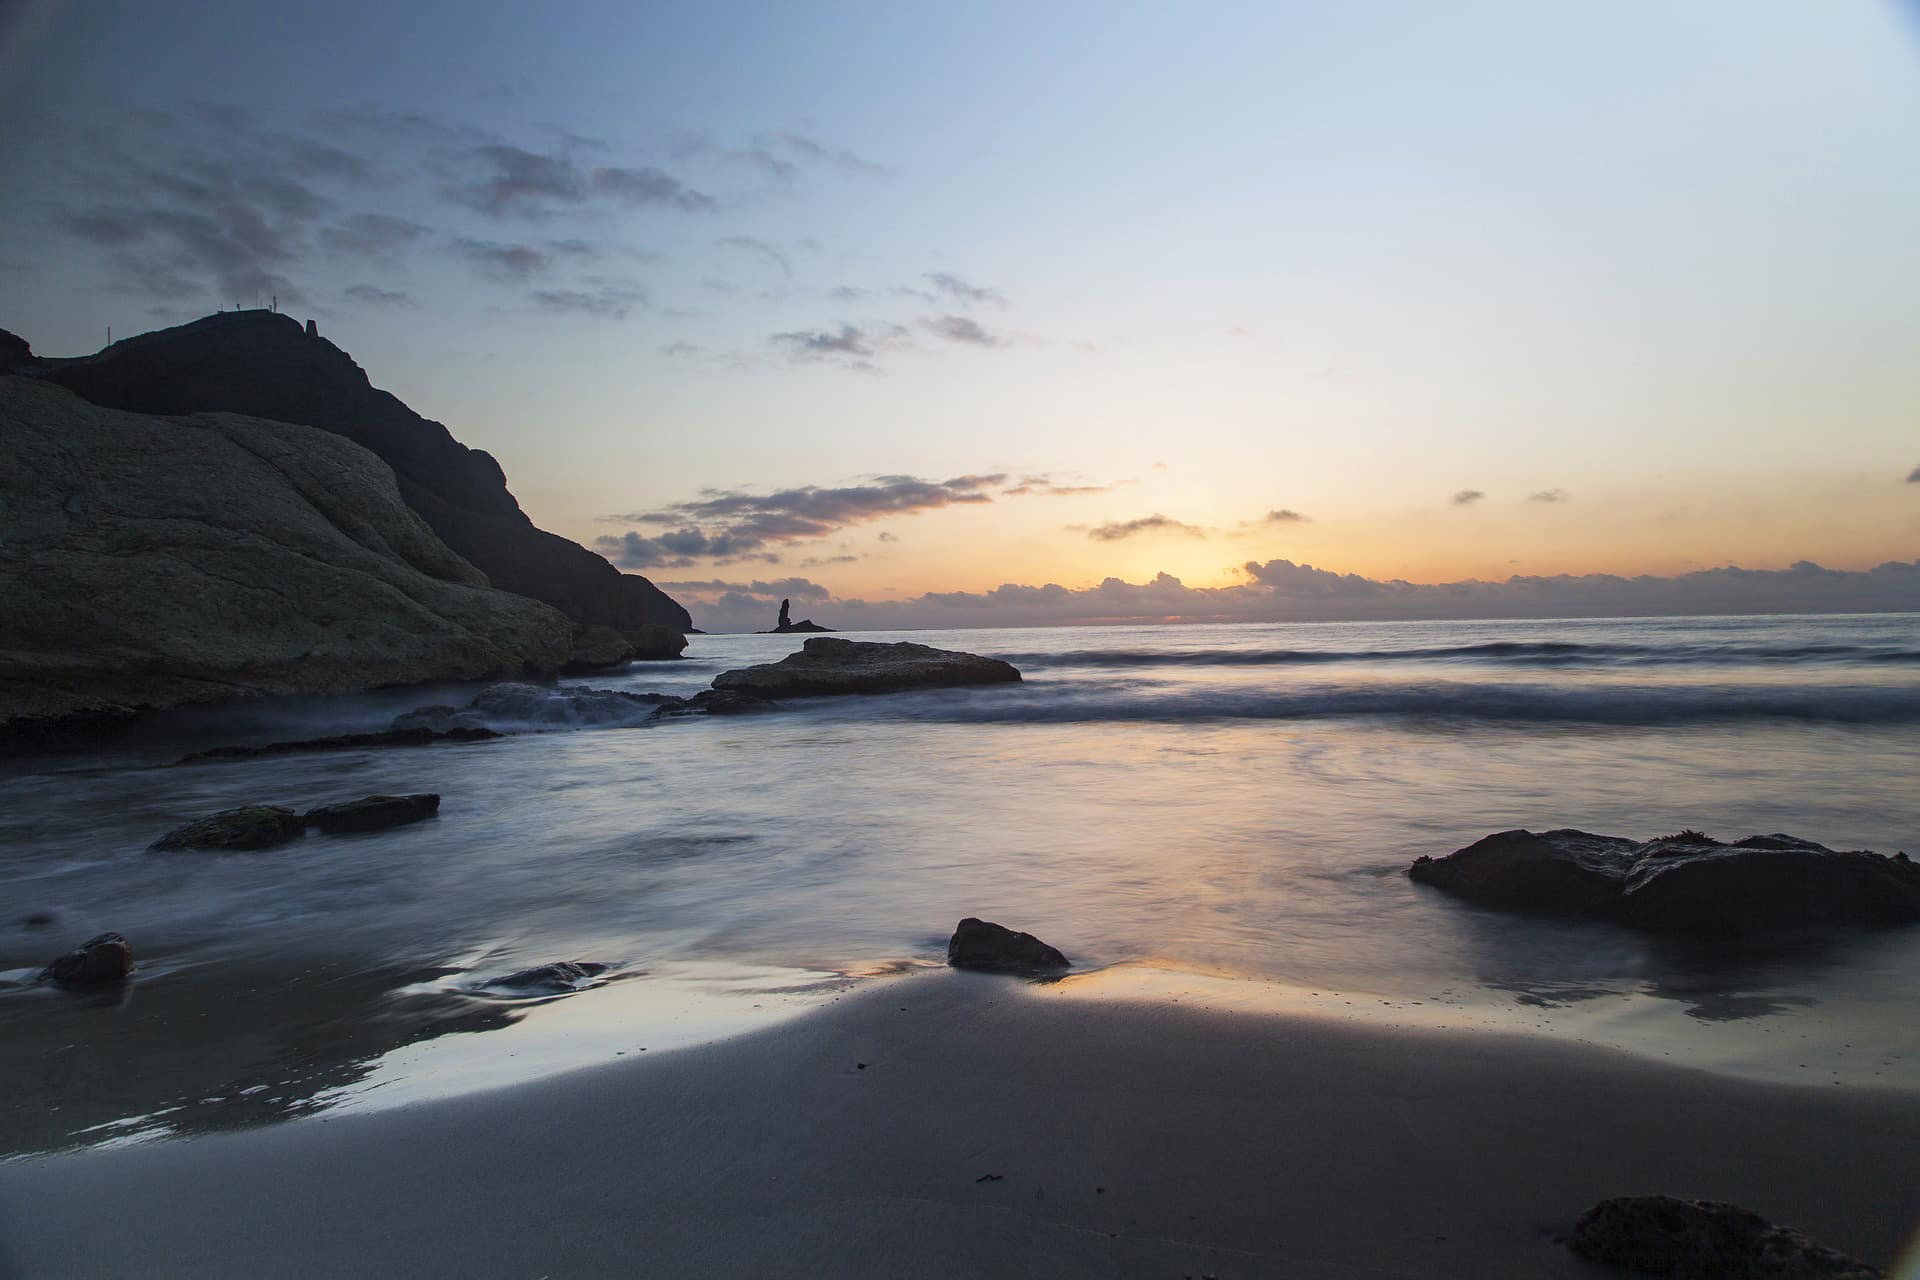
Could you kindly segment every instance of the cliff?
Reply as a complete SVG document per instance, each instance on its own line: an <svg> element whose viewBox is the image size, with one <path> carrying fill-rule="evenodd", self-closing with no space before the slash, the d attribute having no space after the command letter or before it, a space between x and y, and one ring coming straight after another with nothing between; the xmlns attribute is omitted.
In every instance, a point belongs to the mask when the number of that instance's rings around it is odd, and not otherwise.
<svg viewBox="0 0 1920 1280"><path fill-rule="evenodd" d="M486 574L495 587L546 602L582 625L601 625L629 634L652 622L687 632L692 622L686 610L643 577L621 573L601 555L534 526L507 488L504 474L492 455L462 445L443 425L419 416L396 397L372 386L365 372L341 349L285 315L255 309L219 314L115 343L91 357L46 361L42 376L101 406L155 415L221 411L321 428L369 449L393 468L402 498L449 548Z"/></svg>
<svg viewBox="0 0 1920 1280"><path fill-rule="evenodd" d="M0 699L0 731L78 715L105 715L262 693L341 692L383 685L556 670L567 659L573 624L552 607L489 587L485 575L455 554L403 500L392 470L369 450L324 430L224 413L164 418L102 408L35 377L0 377Z"/></svg>

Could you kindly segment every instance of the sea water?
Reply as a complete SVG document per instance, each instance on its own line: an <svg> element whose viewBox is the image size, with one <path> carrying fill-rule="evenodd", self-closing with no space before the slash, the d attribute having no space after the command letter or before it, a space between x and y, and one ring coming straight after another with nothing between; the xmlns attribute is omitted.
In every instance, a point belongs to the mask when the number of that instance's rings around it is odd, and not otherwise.
<svg viewBox="0 0 1920 1280"><path fill-rule="evenodd" d="M1565 1036L1738 1074L1842 1087L1920 1089L1920 928L1742 946L1695 946L1607 926L1481 911L1407 880L1405 866L1503 829L1572 827L1645 839L1690 826L1726 839L1782 830L1840 848L1920 851L1920 615L1843 617L1097 627L872 634L1006 658L1025 674L1017 686L793 701L766 715L649 721L645 705L583 717L564 702L503 722L498 741L176 764L190 750L375 729L426 701L463 705L479 686L262 703L158 718L97 748L0 760L0 1153L216 1128L539 1077L566 1067L694 1043L784 1017L902 970L939 964L955 921L972 914L1031 931L1067 951L1081 977L1061 990ZM377 792L440 792L438 818L383 833L306 839L261 854L151 853L147 845L183 820L244 803L307 807ZM683 659L559 682L558 688L689 694L724 669L779 659L801 636L694 636ZM132 939L141 972L124 991L67 993L30 980L54 955L107 928ZM561 999L514 999L486 982L516 969L566 959L611 964L607 982Z"/></svg>

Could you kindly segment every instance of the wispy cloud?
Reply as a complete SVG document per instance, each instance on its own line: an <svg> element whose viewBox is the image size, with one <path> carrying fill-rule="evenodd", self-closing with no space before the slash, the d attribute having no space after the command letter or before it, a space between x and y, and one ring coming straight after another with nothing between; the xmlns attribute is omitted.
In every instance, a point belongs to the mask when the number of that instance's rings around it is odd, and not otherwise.
<svg viewBox="0 0 1920 1280"><path fill-rule="evenodd" d="M1267 525L1299 523L1308 521L1309 517L1297 511L1285 508L1270 510L1266 515L1263 522Z"/></svg>
<svg viewBox="0 0 1920 1280"><path fill-rule="evenodd" d="M1555 504L1567 501L1571 497L1565 489L1557 488L1533 492L1528 496L1527 501L1535 503Z"/></svg>
<svg viewBox="0 0 1920 1280"><path fill-rule="evenodd" d="M925 277L939 293L965 305L985 304L999 306L1007 305L1005 297L999 290L974 285L962 277L949 273L928 273Z"/></svg>
<svg viewBox="0 0 1920 1280"><path fill-rule="evenodd" d="M1106 542L1119 541L1147 534L1177 534L1192 537L1206 537L1208 532L1205 528L1176 520L1158 513L1126 521L1104 523L1085 530L1091 540Z"/></svg>
<svg viewBox="0 0 1920 1280"><path fill-rule="evenodd" d="M342 292L346 299L366 305L384 307L418 308L420 304L409 294L403 291L388 290L365 284L350 286Z"/></svg>
<svg viewBox="0 0 1920 1280"><path fill-rule="evenodd" d="M775 268L784 276L792 276L792 264L787 254L777 246L765 240L747 236L731 236L718 239L715 243L717 247L741 251Z"/></svg>
<svg viewBox="0 0 1920 1280"><path fill-rule="evenodd" d="M1464 506L1473 504L1485 498L1485 492L1470 488L1457 491L1450 497L1450 504L1457 506Z"/></svg>
<svg viewBox="0 0 1920 1280"><path fill-rule="evenodd" d="M952 342L983 347L995 347L1003 345L1005 340L989 333L977 322L969 317L953 315L924 318L920 323L923 328Z"/></svg>

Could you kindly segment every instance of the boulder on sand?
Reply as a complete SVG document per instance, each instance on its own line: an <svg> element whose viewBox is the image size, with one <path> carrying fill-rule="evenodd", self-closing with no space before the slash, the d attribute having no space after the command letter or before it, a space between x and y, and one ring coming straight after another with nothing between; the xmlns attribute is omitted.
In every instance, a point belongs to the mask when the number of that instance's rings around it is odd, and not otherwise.
<svg viewBox="0 0 1920 1280"><path fill-rule="evenodd" d="M907 642L889 643L855 641L836 637L818 637L807 640L801 650L775 663L724 672L713 680L715 690L744 692L767 698L891 692L928 688L968 686L1021 681L1019 670L1004 661Z"/></svg>
<svg viewBox="0 0 1920 1280"><path fill-rule="evenodd" d="M1714 1277L1741 1277L1753 1280L1880 1280L1885 1273L1813 1241L1798 1231L1774 1225L1757 1215L1732 1204L1657 1196L1622 1197L1602 1201L1580 1217L1568 1240L1568 1248L1583 1257L1677 1280L1707 1280Z"/></svg>
<svg viewBox="0 0 1920 1280"><path fill-rule="evenodd" d="M1028 933L1015 931L995 923L969 917L960 921L948 944L947 961L953 967L1002 972L1033 973L1057 973L1070 967L1070 963L1061 952Z"/></svg>
<svg viewBox="0 0 1920 1280"><path fill-rule="evenodd" d="M135 968L131 946L124 936L116 932L108 932L96 936L49 964L41 973L42 978L66 985L87 985L121 981L131 975Z"/></svg>
<svg viewBox="0 0 1920 1280"><path fill-rule="evenodd" d="M441 797L433 792L402 795L372 795L353 801L318 807L306 812L304 823L329 835L380 830L429 818L437 815Z"/></svg>
<svg viewBox="0 0 1920 1280"><path fill-rule="evenodd" d="M272 847L297 838L304 833L305 821L292 809L276 806L257 805L239 807L218 812L168 832L149 847L159 852L185 849L251 851Z"/></svg>
<svg viewBox="0 0 1920 1280"><path fill-rule="evenodd" d="M1864 851L1836 851L1809 840L1777 833L1724 844L1695 832L1644 842L1565 829L1541 833L1519 830L1497 833L1442 858L1421 857L1408 870L1409 877L1479 904L1509 910L1610 920L1654 931L1728 937L1799 927L1895 925L1920 922L1920 868L1902 854L1891 857Z"/></svg>

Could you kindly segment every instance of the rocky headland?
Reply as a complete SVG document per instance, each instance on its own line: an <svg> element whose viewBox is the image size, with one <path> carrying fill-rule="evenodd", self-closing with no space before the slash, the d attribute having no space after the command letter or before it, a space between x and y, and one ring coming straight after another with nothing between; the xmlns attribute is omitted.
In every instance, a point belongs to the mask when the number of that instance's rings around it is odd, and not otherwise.
<svg viewBox="0 0 1920 1280"><path fill-rule="evenodd" d="M0 595L7 601L5 643L0 649L0 726L17 732L54 721L274 693L331 693L430 680L468 680L558 669L568 658L575 625L551 606L491 587L485 575L449 549L402 499L393 471L375 455L339 435L303 426L220 413L162 417L103 408L43 380L0 376Z"/></svg>
<svg viewBox="0 0 1920 1280"><path fill-rule="evenodd" d="M646 579L621 573L598 554L534 527L511 496L498 463L378 389L344 352L285 315L243 310L124 340L88 357L37 358L23 339L0 331L0 423L9 447L0 459L0 589L9 604L0 660L0 736L17 741L149 710L265 694L348 692L388 685L576 672L680 655L690 618Z"/></svg>
<svg viewBox="0 0 1920 1280"><path fill-rule="evenodd" d="M288 316L264 310L239 310L122 340L89 357L43 362L42 376L101 406L163 416L220 411L320 428L367 448L393 469L402 498L453 551L484 573L496 588L546 602L579 624L634 633L651 622L684 634L692 625L687 611L643 577L621 573L602 556L533 525L508 489L504 473L491 454L462 445L444 425L419 415L393 395L377 388L345 351Z"/></svg>

